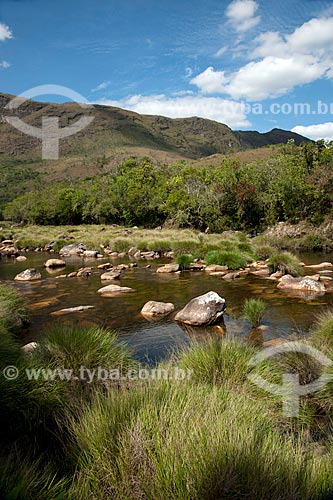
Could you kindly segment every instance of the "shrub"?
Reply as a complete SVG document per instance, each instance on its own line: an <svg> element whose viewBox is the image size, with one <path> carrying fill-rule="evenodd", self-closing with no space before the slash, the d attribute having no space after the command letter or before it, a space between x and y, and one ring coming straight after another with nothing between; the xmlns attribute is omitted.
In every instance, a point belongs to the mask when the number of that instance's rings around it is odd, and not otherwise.
<svg viewBox="0 0 333 500"><path fill-rule="evenodd" d="M273 246L262 244L264 245L259 245L255 246L254 251L256 256L261 260L265 260L269 258L276 252L276 248L272 247Z"/></svg>
<svg viewBox="0 0 333 500"><path fill-rule="evenodd" d="M251 322L252 327L255 328L259 326L261 322L266 306L265 302L260 299L246 299L243 308L243 314L246 319Z"/></svg>
<svg viewBox="0 0 333 500"><path fill-rule="evenodd" d="M193 261L193 256L184 254L177 257L176 262L180 265L180 269L183 271L184 270L189 270L191 262Z"/></svg>
<svg viewBox="0 0 333 500"><path fill-rule="evenodd" d="M324 249L326 245L327 242L325 237L318 235L314 233L308 233L307 235L302 238L299 242L299 246L305 250L312 251L320 251Z"/></svg>
<svg viewBox="0 0 333 500"><path fill-rule="evenodd" d="M212 251L207 253L205 257L206 264L209 265L211 264L224 265L228 266L229 269L237 269L246 267L247 263L247 259L241 252L237 251Z"/></svg>
<svg viewBox="0 0 333 500"><path fill-rule="evenodd" d="M280 252L282 253L277 253L271 256L268 262L268 266L270 273L273 273L279 271L285 274L289 274L295 277L303 275L303 270L296 256L288 252Z"/></svg>

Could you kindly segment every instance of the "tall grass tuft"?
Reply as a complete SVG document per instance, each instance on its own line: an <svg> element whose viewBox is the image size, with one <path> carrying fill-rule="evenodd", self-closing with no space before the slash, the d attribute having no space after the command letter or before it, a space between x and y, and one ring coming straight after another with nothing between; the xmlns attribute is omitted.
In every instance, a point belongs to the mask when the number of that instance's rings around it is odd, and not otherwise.
<svg viewBox="0 0 333 500"><path fill-rule="evenodd" d="M214 251L208 252L206 256L205 255L205 260L207 265L213 264L222 265L226 265L230 269L238 269L246 267L247 263L246 257L240 252L235 250L233 251L225 251Z"/></svg>
<svg viewBox="0 0 333 500"><path fill-rule="evenodd" d="M268 262L268 266L270 273L274 273L278 271L282 272L284 274L289 274L295 277L303 275L303 269L299 261L296 256L288 252L282 252L280 253L273 254L270 258Z"/></svg>
<svg viewBox="0 0 333 500"><path fill-rule="evenodd" d="M180 268L182 271L191 269L190 268L190 265L193 260L193 257L190 255L183 254L179 256L178 256L176 260L177 263L179 264Z"/></svg>
<svg viewBox="0 0 333 500"><path fill-rule="evenodd" d="M266 306L265 302L260 299L246 299L243 306L243 314L246 319L250 322L253 328L257 328L261 323Z"/></svg>
<svg viewBox="0 0 333 500"><path fill-rule="evenodd" d="M12 332L16 332L23 327L28 325L29 321L29 315L26 307L23 300L19 296L17 292L13 289L4 285L0 285L0 324L8 331Z"/></svg>

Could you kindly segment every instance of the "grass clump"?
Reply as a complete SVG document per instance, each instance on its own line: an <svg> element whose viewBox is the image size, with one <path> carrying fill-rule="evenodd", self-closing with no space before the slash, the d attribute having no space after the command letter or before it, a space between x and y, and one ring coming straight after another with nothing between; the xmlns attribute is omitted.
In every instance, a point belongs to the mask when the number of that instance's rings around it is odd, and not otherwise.
<svg viewBox="0 0 333 500"><path fill-rule="evenodd" d="M179 363L181 368L187 370L191 370L191 381L207 384L215 384L232 385L237 386L246 380L246 375L249 370L247 363L256 352L254 348L233 340L227 341L223 339L212 338L203 343L194 343L189 350L183 352L180 356Z"/></svg>
<svg viewBox="0 0 333 500"><path fill-rule="evenodd" d="M246 267L247 263L247 259L241 252L237 251L222 251L217 250L208 252L206 256L205 255L205 260L207 265L215 264L220 265L226 265L230 269L238 269Z"/></svg>
<svg viewBox="0 0 333 500"><path fill-rule="evenodd" d="M127 253L132 245L131 246L131 242L127 239L123 239L119 238L114 240L110 243L110 244L113 251L120 253L124 253L123 252Z"/></svg>
<svg viewBox="0 0 333 500"><path fill-rule="evenodd" d="M269 258L275 253L276 253L276 248L270 245L264 244L260 245L256 245L254 249L255 255L261 260L265 260Z"/></svg>
<svg viewBox="0 0 333 500"><path fill-rule="evenodd" d="M200 253L200 249L202 245L200 242L193 240L183 240L179 241L173 241L172 244L172 250L175 254L176 257L184 254L189 255L196 255Z"/></svg>
<svg viewBox="0 0 333 500"><path fill-rule="evenodd" d="M276 253L271 256L268 262L268 266L270 273L274 273L279 271L284 274L288 274L297 277L303 275L303 269L297 257L289 252L282 252L280 253Z"/></svg>
<svg viewBox="0 0 333 500"><path fill-rule="evenodd" d="M261 323L266 306L265 302L260 299L246 299L243 308L243 314L246 319L250 322L253 328L257 328Z"/></svg>
<svg viewBox="0 0 333 500"><path fill-rule="evenodd" d="M183 254L179 256L178 256L176 260L180 267L180 270L185 271L183 270L188 270L190 269L190 265L193 260L193 257L190 255Z"/></svg>
<svg viewBox="0 0 333 500"><path fill-rule="evenodd" d="M0 285L0 323L7 331L12 332L16 332L22 328L28 325L29 321L29 315L26 307L23 300L19 297L17 291L4 285Z"/></svg>

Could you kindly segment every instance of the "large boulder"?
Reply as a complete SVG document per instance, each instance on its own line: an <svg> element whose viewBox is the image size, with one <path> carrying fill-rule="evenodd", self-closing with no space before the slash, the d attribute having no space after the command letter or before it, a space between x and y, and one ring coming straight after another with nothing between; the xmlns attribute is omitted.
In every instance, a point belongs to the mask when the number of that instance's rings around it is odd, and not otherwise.
<svg viewBox="0 0 333 500"><path fill-rule="evenodd" d="M152 316L165 315L169 314L174 311L175 307L174 304L155 301L148 301L143 307L141 311L141 314L145 316Z"/></svg>
<svg viewBox="0 0 333 500"><path fill-rule="evenodd" d="M284 275L280 280L277 286L280 289L299 290L314 292L325 292L326 290L325 285L321 281L315 280L308 276L299 278L295 278L290 275Z"/></svg>
<svg viewBox="0 0 333 500"><path fill-rule="evenodd" d="M14 280L19 281L34 281L41 280L42 277L39 271L34 268L30 268L23 271L17 275L15 276Z"/></svg>
<svg viewBox="0 0 333 500"><path fill-rule="evenodd" d="M177 272L181 269L180 268L179 264L175 264L169 263L171 264L167 264L157 269L156 273L172 273Z"/></svg>
<svg viewBox="0 0 333 500"><path fill-rule="evenodd" d="M49 268L59 268L64 267L66 266L66 262L64 260L60 259L50 259L45 262L44 267Z"/></svg>
<svg viewBox="0 0 333 500"><path fill-rule="evenodd" d="M86 246L81 243L72 243L61 248L60 252L58 253L61 255L79 255L83 254L86 250Z"/></svg>
<svg viewBox="0 0 333 500"><path fill-rule="evenodd" d="M175 320L181 322L194 326L207 325L217 323L221 321L226 307L224 298L220 297L216 292L211 291L193 299L175 316Z"/></svg>
<svg viewBox="0 0 333 500"><path fill-rule="evenodd" d="M87 258L97 258L98 254L98 252L93 250L86 250L83 252L83 256Z"/></svg>

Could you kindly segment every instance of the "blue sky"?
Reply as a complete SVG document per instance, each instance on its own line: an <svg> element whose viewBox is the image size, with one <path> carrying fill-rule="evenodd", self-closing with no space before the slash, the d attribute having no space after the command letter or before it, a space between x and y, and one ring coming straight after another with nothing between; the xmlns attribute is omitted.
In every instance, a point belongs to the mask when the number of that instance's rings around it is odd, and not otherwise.
<svg viewBox="0 0 333 500"><path fill-rule="evenodd" d="M234 129L254 129L266 131L274 127L292 129L314 138L324 137L333 139L333 95L332 90L333 68L333 3L322 0L282 0L275 2L268 0L236 0L232 1L204 0L58 0L54 2L42 0L0 0L0 91L17 95L33 87L46 84L64 85L79 93L91 102L108 104L148 114L160 114L173 117L200 116L226 123ZM60 96L39 96L39 100L62 101ZM303 110L294 106L304 102L308 107ZM317 100L321 101L321 115L317 111Z"/></svg>

